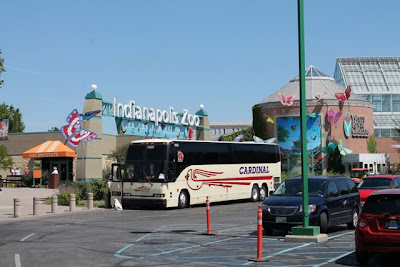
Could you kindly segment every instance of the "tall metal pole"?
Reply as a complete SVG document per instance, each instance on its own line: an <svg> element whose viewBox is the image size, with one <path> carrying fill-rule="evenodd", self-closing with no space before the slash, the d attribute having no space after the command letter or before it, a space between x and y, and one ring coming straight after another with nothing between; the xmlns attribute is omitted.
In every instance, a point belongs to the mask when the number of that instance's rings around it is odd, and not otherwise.
<svg viewBox="0 0 400 267"><path fill-rule="evenodd" d="M305 60L304 37L304 7L303 0L298 0L298 29L299 63L300 92L300 110L301 142L301 151L302 173L303 193L302 197L303 203L303 227L308 229L309 225L309 220L308 207L309 203L308 198L308 175L307 152L307 144L306 131L307 123L306 100L305 71Z"/></svg>

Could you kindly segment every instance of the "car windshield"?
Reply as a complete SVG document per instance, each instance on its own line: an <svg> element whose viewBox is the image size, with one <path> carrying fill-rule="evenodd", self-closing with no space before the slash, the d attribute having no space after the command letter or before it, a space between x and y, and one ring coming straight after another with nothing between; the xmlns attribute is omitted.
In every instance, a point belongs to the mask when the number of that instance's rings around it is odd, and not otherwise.
<svg viewBox="0 0 400 267"><path fill-rule="evenodd" d="M358 187L360 189L388 189L392 188L392 179L388 178L364 178L363 180Z"/></svg>
<svg viewBox="0 0 400 267"><path fill-rule="evenodd" d="M291 180L286 180L278 187L274 193L274 195L279 196L301 196L302 194L302 183L301 179L289 179ZM309 196L323 196L325 191L326 184L326 180L318 179L309 179L308 182Z"/></svg>
<svg viewBox="0 0 400 267"><path fill-rule="evenodd" d="M373 195L369 197L368 198L364 205L361 212L365 213L377 215L400 215L400 195Z"/></svg>

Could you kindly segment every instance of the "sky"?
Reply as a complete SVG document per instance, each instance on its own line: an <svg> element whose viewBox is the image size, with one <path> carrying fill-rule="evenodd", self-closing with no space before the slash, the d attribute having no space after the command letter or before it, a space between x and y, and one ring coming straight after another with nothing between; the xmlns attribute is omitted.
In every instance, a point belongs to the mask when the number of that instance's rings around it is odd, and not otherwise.
<svg viewBox="0 0 400 267"><path fill-rule="evenodd" d="M193 115L202 103L210 121L252 121L252 107L288 83L290 79L298 74L297 1L293 0L127 0L111 1L91 0L47 1L10 0L1 2L1 18L0 47L6 70L0 77L5 82L0 91L0 102L21 109L26 132L45 132L54 127L60 127L66 124L65 117L75 108L82 112L85 95L91 91L91 85L96 84L105 101L111 102L115 96L120 103L126 103L133 99L137 105L163 109L172 107L176 110L188 109ZM388 56L399 56L400 33L398 35L400 1L344 0L327 1L317 0L304 0L305 18L305 66L313 65L332 77L337 57ZM103 127L103 133L116 133L115 125L109 117Z"/></svg>

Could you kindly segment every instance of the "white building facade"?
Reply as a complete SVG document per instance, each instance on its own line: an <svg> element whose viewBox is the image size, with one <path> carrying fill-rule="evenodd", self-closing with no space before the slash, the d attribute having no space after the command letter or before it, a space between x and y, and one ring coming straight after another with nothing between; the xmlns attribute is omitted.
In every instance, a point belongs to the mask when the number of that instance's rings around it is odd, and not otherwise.
<svg viewBox="0 0 400 267"><path fill-rule="evenodd" d="M210 122L211 139L215 141L218 140L220 136L232 134L232 133L246 129L253 126L251 121L231 121L229 122Z"/></svg>

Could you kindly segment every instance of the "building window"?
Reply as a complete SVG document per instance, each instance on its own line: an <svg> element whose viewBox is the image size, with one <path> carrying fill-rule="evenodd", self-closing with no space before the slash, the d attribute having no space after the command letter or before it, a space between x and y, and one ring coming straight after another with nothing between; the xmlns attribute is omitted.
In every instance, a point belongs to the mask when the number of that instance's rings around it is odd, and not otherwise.
<svg viewBox="0 0 400 267"><path fill-rule="evenodd" d="M400 112L400 94L393 94L392 97L392 111L395 112Z"/></svg>
<svg viewBox="0 0 400 267"><path fill-rule="evenodd" d="M372 102L374 110L374 112L382 112L382 95L380 94L376 94L372 96Z"/></svg>
<svg viewBox="0 0 400 267"><path fill-rule="evenodd" d="M384 94L386 95L382 95L382 103L385 103L382 106L382 111L385 112L390 112L391 110L391 95L389 94Z"/></svg>
<svg viewBox="0 0 400 267"><path fill-rule="evenodd" d="M381 137L390 137L390 129L381 129Z"/></svg>
<svg viewBox="0 0 400 267"><path fill-rule="evenodd" d="M364 98L368 101L372 103L372 95L368 94L360 94L360 96Z"/></svg>
<svg viewBox="0 0 400 267"><path fill-rule="evenodd" d="M391 129L391 136L394 137L399 137L400 136L399 132L395 129Z"/></svg>
<svg viewBox="0 0 400 267"><path fill-rule="evenodd" d="M379 129L374 129L374 135L377 137L381 137L381 130Z"/></svg>

